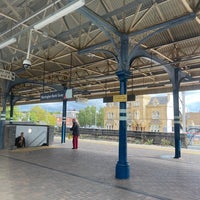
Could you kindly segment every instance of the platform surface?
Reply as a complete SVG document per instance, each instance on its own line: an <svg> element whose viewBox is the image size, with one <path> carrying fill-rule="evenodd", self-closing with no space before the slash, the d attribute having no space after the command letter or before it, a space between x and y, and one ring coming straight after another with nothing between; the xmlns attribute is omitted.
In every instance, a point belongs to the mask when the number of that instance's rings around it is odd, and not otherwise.
<svg viewBox="0 0 200 200"><path fill-rule="evenodd" d="M38 147L10 150L0 150L0 199L3 200L200 200L200 150L182 149L182 157L179 159L174 159L174 147L162 147L150 145L144 145L128 144L128 160L130 167L130 178L127 180L119 180L115 178L115 167L118 160L118 143L114 142L87 140L79 140L79 149L73 151L71 141L67 140L65 144L60 144L60 138L55 138L54 145L49 147Z"/></svg>

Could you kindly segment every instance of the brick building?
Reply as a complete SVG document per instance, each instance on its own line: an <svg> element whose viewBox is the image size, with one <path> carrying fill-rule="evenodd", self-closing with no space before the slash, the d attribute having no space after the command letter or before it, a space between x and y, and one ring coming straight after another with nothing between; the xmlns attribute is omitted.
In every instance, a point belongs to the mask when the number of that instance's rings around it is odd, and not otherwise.
<svg viewBox="0 0 200 200"><path fill-rule="evenodd" d="M71 111L67 111L66 118L66 125L67 127L71 127L72 125L72 119L77 118L78 111L73 110ZM62 113L58 113L60 114L56 114L57 126L57 127L61 127L62 125Z"/></svg>
<svg viewBox="0 0 200 200"><path fill-rule="evenodd" d="M150 97L149 95L137 96L135 101L127 102L127 130L147 131L158 132L173 132L174 121L173 98L172 93L167 95ZM112 103L108 103L104 109L104 127L107 129L119 130L119 103L113 102ZM199 118L200 120L200 113L187 113L187 127L193 124L200 125ZM179 105L180 113L180 119L182 114L182 105L180 100L180 107Z"/></svg>

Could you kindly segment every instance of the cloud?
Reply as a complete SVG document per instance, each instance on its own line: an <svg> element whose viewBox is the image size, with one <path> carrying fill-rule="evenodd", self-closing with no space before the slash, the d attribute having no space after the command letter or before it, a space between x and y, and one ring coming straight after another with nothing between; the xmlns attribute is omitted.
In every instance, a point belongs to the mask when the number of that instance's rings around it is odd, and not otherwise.
<svg viewBox="0 0 200 200"><path fill-rule="evenodd" d="M198 101L200 105L200 90L196 90L198 91L194 91L186 92L185 101L186 101L186 105L188 105L192 103L197 103Z"/></svg>
<svg viewBox="0 0 200 200"><path fill-rule="evenodd" d="M67 104L67 110L76 110L78 111L87 107L88 106L93 106L97 107L97 110L106 105L103 103L103 99L95 99L93 100L89 100L86 102L85 103L83 102L68 101ZM49 112L62 112L63 103L61 102L56 102L52 103L45 103L35 104L25 105L19 106L20 110L23 111L28 111L33 107L38 105L42 107L44 109Z"/></svg>

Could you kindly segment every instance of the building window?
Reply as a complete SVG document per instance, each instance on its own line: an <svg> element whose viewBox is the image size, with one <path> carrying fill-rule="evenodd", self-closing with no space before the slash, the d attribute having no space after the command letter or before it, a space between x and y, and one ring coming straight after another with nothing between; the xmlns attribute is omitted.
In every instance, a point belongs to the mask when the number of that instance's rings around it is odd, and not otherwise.
<svg viewBox="0 0 200 200"><path fill-rule="evenodd" d="M156 119L159 119L160 117L159 111L156 111L155 114Z"/></svg>
<svg viewBox="0 0 200 200"><path fill-rule="evenodd" d="M152 114L152 119L159 119L160 117L159 111L153 111Z"/></svg>
<svg viewBox="0 0 200 200"><path fill-rule="evenodd" d="M159 125L154 125L156 124L150 126L150 131L153 132L159 132L160 130L159 131L160 127Z"/></svg>
<svg viewBox="0 0 200 200"><path fill-rule="evenodd" d="M127 108L130 108L131 106L131 102L128 102L127 104Z"/></svg>
<svg viewBox="0 0 200 200"><path fill-rule="evenodd" d="M108 119L114 119L114 114L109 112L108 113Z"/></svg>
<svg viewBox="0 0 200 200"><path fill-rule="evenodd" d="M140 115L139 111L135 111L134 114L134 119L139 119Z"/></svg>
<svg viewBox="0 0 200 200"><path fill-rule="evenodd" d="M127 130L131 130L132 128L131 124L128 124L127 126Z"/></svg>
<svg viewBox="0 0 200 200"><path fill-rule="evenodd" d="M140 102L138 101L134 101L133 104L133 106L138 107L140 106Z"/></svg>
<svg viewBox="0 0 200 200"><path fill-rule="evenodd" d="M127 119L131 119L132 117L131 112L128 112L127 115Z"/></svg>

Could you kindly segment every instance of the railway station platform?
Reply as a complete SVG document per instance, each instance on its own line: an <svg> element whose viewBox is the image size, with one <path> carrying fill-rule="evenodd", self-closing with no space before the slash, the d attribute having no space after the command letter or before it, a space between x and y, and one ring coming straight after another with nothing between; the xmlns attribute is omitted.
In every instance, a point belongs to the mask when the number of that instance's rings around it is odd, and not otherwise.
<svg viewBox="0 0 200 200"><path fill-rule="evenodd" d="M115 167L118 160L118 143L114 142L91 140L79 140L79 150L72 149L71 141L67 140L65 144L60 144L60 138L55 138L53 146L34 147L12 150L0 150L0 199L3 200L199 200L200 192L200 150L182 149L182 157L179 159L174 159L174 148L170 147L163 147L151 145L146 145L128 144L128 160L130 167L130 178L127 180L121 180L115 179Z"/></svg>

